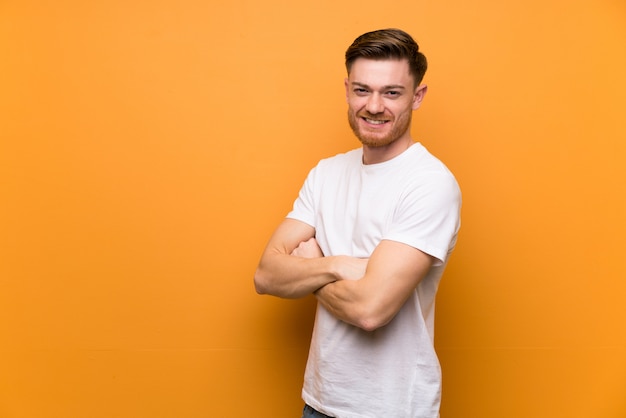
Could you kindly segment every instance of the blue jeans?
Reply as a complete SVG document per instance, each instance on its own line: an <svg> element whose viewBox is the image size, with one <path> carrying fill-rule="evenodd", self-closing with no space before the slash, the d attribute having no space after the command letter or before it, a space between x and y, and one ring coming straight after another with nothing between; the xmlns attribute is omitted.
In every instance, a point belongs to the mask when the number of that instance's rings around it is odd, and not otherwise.
<svg viewBox="0 0 626 418"><path fill-rule="evenodd" d="M305 404L303 411L303 413L302 418L334 418L332 417L324 414L320 412L319 412L308 405Z"/></svg>

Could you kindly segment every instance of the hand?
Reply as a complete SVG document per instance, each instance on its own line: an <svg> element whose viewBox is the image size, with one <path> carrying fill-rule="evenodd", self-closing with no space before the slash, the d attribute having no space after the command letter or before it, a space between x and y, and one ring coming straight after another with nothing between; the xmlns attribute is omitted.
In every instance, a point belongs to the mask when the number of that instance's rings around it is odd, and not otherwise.
<svg viewBox="0 0 626 418"><path fill-rule="evenodd" d="M299 257L308 258L312 258L325 257L315 238L311 237L309 240L300 242L298 246L292 251L291 255Z"/></svg>
<svg viewBox="0 0 626 418"><path fill-rule="evenodd" d="M346 256L339 256L338 259L338 274L340 279L347 280L358 280L362 278L365 274L367 266L369 260L365 258L358 258Z"/></svg>
<svg viewBox="0 0 626 418"><path fill-rule="evenodd" d="M347 256L339 256L335 258L335 263L339 280L356 280L360 279L364 276L368 261L368 259L358 258ZM292 251L291 255L306 258L312 258L325 257L315 238L310 238L309 240L300 242L300 244Z"/></svg>

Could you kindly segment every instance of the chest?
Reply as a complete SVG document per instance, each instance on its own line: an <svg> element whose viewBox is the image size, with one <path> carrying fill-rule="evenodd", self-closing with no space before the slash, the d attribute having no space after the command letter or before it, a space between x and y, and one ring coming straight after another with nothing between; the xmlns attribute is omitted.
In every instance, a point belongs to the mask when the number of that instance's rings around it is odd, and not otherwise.
<svg viewBox="0 0 626 418"><path fill-rule="evenodd" d="M318 228L317 232L318 236L322 235L328 243L328 254L344 254L360 257L368 257L384 236L386 231L392 226L395 213L402 200L403 187L402 182L390 173L383 175L375 175L362 171L357 170L347 173L341 178L328 182L318 196L318 201L316 213Z"/></svg>

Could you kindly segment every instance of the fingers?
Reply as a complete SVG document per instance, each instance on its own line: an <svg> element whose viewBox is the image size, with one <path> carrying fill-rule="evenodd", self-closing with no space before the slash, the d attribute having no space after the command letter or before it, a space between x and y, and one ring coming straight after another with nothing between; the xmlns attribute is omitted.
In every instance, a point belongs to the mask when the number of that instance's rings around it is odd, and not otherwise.
<svg viewBox="0 0 626 418"><path fill-rule="evenodd" d="M312 258L323 257L323 254L315 238L311 238L306 241L300 242L298 246L292 251L291 255L306 258Z"/></svg>

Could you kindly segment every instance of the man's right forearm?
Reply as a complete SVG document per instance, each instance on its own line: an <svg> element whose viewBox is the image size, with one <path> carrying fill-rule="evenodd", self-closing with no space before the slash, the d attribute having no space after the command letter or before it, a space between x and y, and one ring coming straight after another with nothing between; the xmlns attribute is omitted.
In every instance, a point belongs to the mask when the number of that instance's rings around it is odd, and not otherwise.
<svg viewBox="0 0 626 418"><path fill-rule="evenodd" d="M299 298L310 294L325 285L339 279L335 266L336 257L327 257L307 258L276 252L269 252L264 255L256 271L254 278L256 291L261 294L268 294L284 298Z"/></svg>

